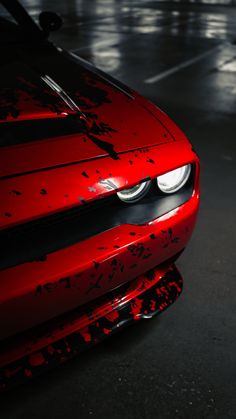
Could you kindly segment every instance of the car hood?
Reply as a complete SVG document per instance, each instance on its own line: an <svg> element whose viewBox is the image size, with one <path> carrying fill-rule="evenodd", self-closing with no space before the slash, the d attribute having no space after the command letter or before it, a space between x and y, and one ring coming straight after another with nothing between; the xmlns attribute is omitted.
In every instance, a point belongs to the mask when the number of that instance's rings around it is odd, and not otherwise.
<svg viewBox="0 0 236 419"><path fill-rule="evenodd" d="M138 100L135 93L125 88L84 61L64 52L60 52L53 47L46 53L32 56L22 53L16 60L7 62L0 67L0 129L9 132L13 129L14 133L14 140L10 146L7 140L1 142L0 165L0 176L5 177L79 162L107 156L116 161L121 153L174 141L173 137L158 116L158 112L153 113ZM49 123L58 120L62 129L54 135L49 135L45 122ZM67 120L73 117L79 118L78 130L72 132L67 130ZM22 136L22 124L26 125L27 135ZM39 120L42 133L38 133Z"/></svg>

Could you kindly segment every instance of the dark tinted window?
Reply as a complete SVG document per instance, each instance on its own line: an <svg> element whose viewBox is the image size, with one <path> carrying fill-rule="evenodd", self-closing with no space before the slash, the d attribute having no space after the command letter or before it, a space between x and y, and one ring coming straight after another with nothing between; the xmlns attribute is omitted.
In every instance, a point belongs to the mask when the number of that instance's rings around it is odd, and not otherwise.
<svg viewBox="0 0 236 419"><path fill-rule="evenodd" d="M14 0L0 0L0 45L5 45L13 43L26 42L31 42L42 38L42 33L38 26L37 26L32 18L28 15L27 11L23 8L22 4Z"/></svg>

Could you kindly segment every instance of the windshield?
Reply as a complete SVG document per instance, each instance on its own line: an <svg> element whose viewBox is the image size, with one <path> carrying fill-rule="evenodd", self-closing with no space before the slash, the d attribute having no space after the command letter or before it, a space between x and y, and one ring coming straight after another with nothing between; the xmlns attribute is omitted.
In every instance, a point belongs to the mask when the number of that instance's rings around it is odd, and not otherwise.
<svg viewBox="0 0 236 419"><path fill-rule="evenodd" d="M33 39L42 37L42 32L20 3L16 0L0 0L0 43L2 44L17 43L23 41L28 41L32 39L29 35L29 32Z"/></svg>
<svg viewBox="0 0 236 419"><path fill-rule="evenodd" d="M12 16L4 7L0 1L0 17L6 19L15 23L16 23L16 22Z"/></svg>

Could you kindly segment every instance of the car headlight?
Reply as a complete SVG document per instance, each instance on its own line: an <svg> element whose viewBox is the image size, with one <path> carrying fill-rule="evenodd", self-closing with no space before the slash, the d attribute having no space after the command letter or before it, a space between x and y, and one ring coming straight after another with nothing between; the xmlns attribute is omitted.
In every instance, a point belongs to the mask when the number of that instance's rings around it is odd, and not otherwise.
<svg viewBox="0 0 236 419"><path fill-rule="evenodd" d="M189 164L168 172L162 175L157 177L157 184L160 190L164 193L168 194L176 192L184 186L189 178L191 170L191 165Z"/></svg>
<svg viewBox="0 0 236 419"><path fill-rule="evenodd" d="M121 200L128 203L133 203L138 201L142 199L147 192L151 184L151 181L147 181L136 185L134 187L117 192L117 195L120 199Z"/></svg>

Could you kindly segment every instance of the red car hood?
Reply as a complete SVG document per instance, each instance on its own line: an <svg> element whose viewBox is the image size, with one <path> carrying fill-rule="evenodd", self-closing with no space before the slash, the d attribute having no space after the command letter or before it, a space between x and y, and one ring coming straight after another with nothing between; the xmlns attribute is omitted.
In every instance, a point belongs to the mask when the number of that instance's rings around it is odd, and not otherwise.
<svg viewBox="0 0 236 419"><path fill-rule="evenodd" d="M56 64L52 69L50 65L47 67L40 62L37 69L32 69L30 64L19 62L8 64L1 68L0 91L0 130L4 127L5 131L10 131L13 126L15 132L13 145L9 146L7 142L1 142L0 165L0 177L13 176L20 173L24 173L102 157L109 155L115 161L120 153L173 141L173 137L155 114L146 109L135 96L132 92L125 92L119 87L91 69L74 62L67 57L67 65L63 72L56 72ZM45 120L58 118L66 120L70 114L76 114L80 116L84 115L85 122L82 128L78 127L78 132L70 133L63 129L60 135L49 138L46 128L41 138L34 139L37 128L36 120L41 120L43 125ZM27 134L27 138L18 138L17 128L21 129L21 125L26 123L31 121ZM45 83L45 73L52 84ZM54 59L62 59L58 54ZM58 61L58 67L62 66Z"/></svg>

